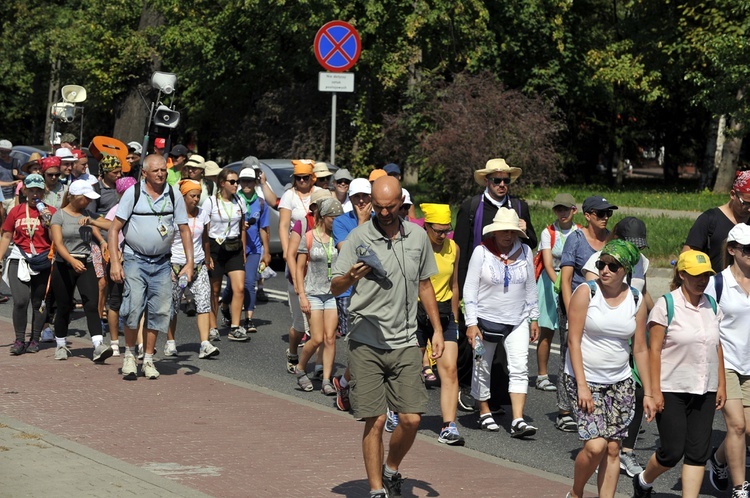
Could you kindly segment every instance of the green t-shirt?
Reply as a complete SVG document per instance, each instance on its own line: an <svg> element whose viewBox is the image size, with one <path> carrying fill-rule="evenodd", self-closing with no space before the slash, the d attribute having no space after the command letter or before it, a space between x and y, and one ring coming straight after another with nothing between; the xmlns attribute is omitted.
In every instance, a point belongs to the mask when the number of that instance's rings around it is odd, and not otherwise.
<svg viewBox="0 0 750 498"><path fill-rule="evenodd" d="M170 185L174 185L181 180L181 172L176 171L172 168L167 170L167 183Z"/></svg>
<svg viewBox="0 0 750 498"><path fill-rule="evenodd" d="M403 222L403 231L389 242L371 220L355 228L346 238L332 271L332 277L344 276L357 261L357 247L362 246L368 247L376 254L394 287L386 291L377 282L364 278L353 285L349 309L349 329L348 340L362 343L381 349L397 349L417 345L416 334L417 322L416 318L419 284L420 280L427 280L438 271L431 245L424 229L410 222Z"/></svg>

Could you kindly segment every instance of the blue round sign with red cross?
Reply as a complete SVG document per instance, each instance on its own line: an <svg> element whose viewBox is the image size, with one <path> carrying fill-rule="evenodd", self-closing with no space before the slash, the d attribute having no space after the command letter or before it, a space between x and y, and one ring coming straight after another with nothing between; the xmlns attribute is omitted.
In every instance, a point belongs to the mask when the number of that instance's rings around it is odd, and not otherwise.
<svg viewBox="0 0 750 498"><path fill-rule="evenodd" d="M354 66L360 56L361 48L361 43L359 35L355 28L347 22L336 20L327 23L317 32L314 43L314 49L317 60L326 70L333 72L344 72Z"/></svg>

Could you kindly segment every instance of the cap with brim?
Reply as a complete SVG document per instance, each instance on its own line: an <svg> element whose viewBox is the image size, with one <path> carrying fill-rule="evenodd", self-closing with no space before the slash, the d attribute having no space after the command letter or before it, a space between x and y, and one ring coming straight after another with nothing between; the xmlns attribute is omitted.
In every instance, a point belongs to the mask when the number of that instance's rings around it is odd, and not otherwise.
<svg viewBox="0 0 750 498"><path fill-rule="evenodd" d="M72 152L72 151L66 148L59 148L55 153L55 157L59 157L62 162L75 162L76 158Z"/></svg>
<svg viewBox="0 0 750 498"><path fill-rule="evenodd" d="M496 158L488 161L483 169L480 169L474 172L474 176L475 182L484 187L486 183L486 178L489 174L501 172L504 173L508 173L513 184L522 173L522 168L510 167L503 158Z"/></svg>
<svg viewBox="0 0 750 498"><path fill-rule="evenodd" d="M331 191L327 189L318 188L311 194L310 201L310 205L316 204L317 205L321 200L332 197Z"/></svg>
<svg viewBox="0 0 750 498"><path fill-rule="evenodd" d="M174 157L183 156L187 156L188 154L188 148L181 144L176 144L172 149L169 154L170 156Z"/></svg>
<svg viewBox="0 0 750 498"><path fill-rule="evenodd" d="M560 206L567 208L571 208L576 206L575 200L573 196L568 193L558 193L553 200L553 208Z"/></svg>
<svg viewBox="0 0 750 498"><path fill-rule="evenodd" d="M736 225L729 231L727 239L727 243L734 242L743 245L750 245L750 225L743 223L741 223Z"/></svg>
<svg viewBox="0 0 750 498"><path fill-rule="evenodd" d="M38 174L31 174L26 176L24 180L24 184L26 188L36 188L43 189L45 188L45 184L44 180L42 176Z"/></svg>
<svg viewBox="0 0 750 498"><path fill-rule="evenodd" d="M620 239L628 241L640 249L647 247L647 229L645 223L640 219L633 217L625 217L617 223L613 230L615 236Z"/></svg>
<svg viewBox="0 0 750 498"><path fill-rule="evenodd" d="M354 179L353 178L349 172L348 169L343 168L336 171L333 176L334 176L334 181L347 180L350 182Z"/></svg>
<svg viewBox="0 0 750 498"><path fill-rule="evenodd" d="M706 273L716 274L711 266L710 259L708 255L700 251L693 250L689 250L680 254L677 264L677 271L684 271L693 276L697 276Z"/></svg>
<svg viewBox="0 0 750 498"><path fill-rule="evenodd" d="M367 179L361 178L357 178L352 180L350 184L348 193L349 197L359 194L371 195L372 189L371 183Z"/></svg>
<svg viewBox="0 0 750 498"><path fill-rule="evenodd" d="M222 169L216 162L208 160L204 164L204 176L209 177L215 176L219 175Z"/></svg>
<svg viewBox="0 0 750 498"><path fill-rule="evenodd" d="M599 196L590 196L584 200L582 208L584 213L590 213L591 211L598 210L611 209L616 210L619 208L617 206L610 203L606 198Z"/></svg>
<svg viewBox="0 0 750 498"><path fill-rule="evenodd" d="M185 164L186 167L205 169L205 160L203 156L196 154L192 154Z"/></svg>
<svg viewBox="0 0 750 498"><path fill-rule="evenodd" d="M324 198L319 203L319 216L324 217L335 217L339 216L343 214L343 208L340 202L335 198Z"/></svg>
<svg viewBox="0 0 750 498"><path fill-rule="evenodd" d="M142 146L139 142L132 141L127 144L129 152L140 156L142 152Z"/></svg>
<svg viewBox="0 0 750 498"><path fill-rule="evenodd" d="M242 162L242 167L245 168L253 168L255 169L260 168L260 161L254 156L249 156L245 158L244 158Z"/></svg>
<svg viewBox="0 0 750 498"><path fill-rule="evenodd" d="M326 163L322 162L319 162L314 164L313 172L318 179L325 178L329 177L333 175L327 167Z"/></svg>
<svg viewBox="0 0 750 498"><path fill-rule="evenodd" d="M411 199L410 194L405 188L402 188L402 193L403 201L402 205L405 206L410 206L413 204Z"/></svg>
<svg viewBox="0 0 750 498"><path fill-rule="evenodd" d="M100 198L100 194L95 191L92 185L89 181L85 180L77 180L71 183L68 191L70 195L82 195L92 200Z"/></svg>
<svg viewBox="0 0 750 498"><path fill-rule="evenodd" d="M399 166L397 164L393 163L389 163L383 167L383 169L386 173L387 174L396 174L400 175L401 174L401 170Z"/></svg>
<svg viewBox="0 0 750 498"><path fill-rule="evenodd" d="M373 182L379 178L387 176L387 174L384 170L380 169L374 169L370 174L368 180L371 182Z"/></svg>
<svg viewBox="0 0 750 498"><path fill-rule="evenodd" d="M5 150L7 151L12 150L13 144L8 140L0 140L0 150Z"/></svg>
<svg viewBox="0 0 750 498"><path fill-rule="evenodd" d="M166 145L166 140L163 138L156 138L154 141L154 145L155 147L160 149L164 149Z"/></svg>
<svg viewBox="0 0 750 498"><path fill-rule="evenodd" d="M29 160L21 167L21 171L25 173L25 174L29 174L30 167L37 165L41 167L41 163L42 157L40 153L34 152L29 156Z"/></svg>
<svg viewBox="0 0 750 498"><path fill-rule="evenodd" d="M503 231L508 230L517 232L521 237L526 238L526 233L520 228L518 215L515 211L505 208L499 208L494 218L492 223L484 227L482 231L482 235L497 231Z"/></svg>
<svg viewBox="0 0 750 498"><path fill-rule="evenodd" d="M251 167L245 167L240 171L239 178L240 180L245 179L257 180L255 169Z"/></svg>

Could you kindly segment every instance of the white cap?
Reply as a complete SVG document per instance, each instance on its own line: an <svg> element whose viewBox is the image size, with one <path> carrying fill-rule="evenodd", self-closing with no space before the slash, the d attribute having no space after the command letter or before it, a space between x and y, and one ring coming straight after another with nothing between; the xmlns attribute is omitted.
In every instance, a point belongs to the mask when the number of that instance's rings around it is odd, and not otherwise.
<svg viewBox="0 0 750 498"><path fill-rule="evenodd" d="M65 148L60 148L55 151L55 156L60 158L64 162L75 162L77 159L69 149Z"/></svg>
<svg viewBox="0 0 750 498"><path fill-rule="evenodd" d="M139 155L143 154L142 153L142 145L136 141L132 141L127 144L127 145L129 149L133 149L133 153Z"/></svg>
<svg viewBox="0 0 750 498"><path fill-rule="evenodd" d="M411 205L413 204L409 193L405 188L402 188L402 195L404 199L403 201L403 205Z"/></svg>
<svg viewBox="0 0 750 498"><path fill-rule="evenodd" d="M69 190L69 194L74 195L83 195L91 200L100 198L100 196L94 189L91 183L86 180L76 180L71 183Z"/></svg>
<svg viewBox="0 0 750 498"><path fill-rule="evenodd" d="M251 167L246 167L241 170L239 176L240 181L242 178L248 179L257 180L255 169Z"/></svg>
<svg viewBox="0 0 750 498"><path fill-rule="evenodd" d="M13 145L9 140L3 139L4 140L0 140L0 150L12 150Z"/></svg>
<svg viewBox="0 0 750 498"><path fill-rule="evenodd" d="M348 194L350 197L357 194L364 194L371 195L372 191L372 187L370 183L367 179L363 178L355 178L350 184Z"/></svg>
<svg viewBox="0 0 750 498"><path fill-rule="evenodd" d="M741 223L734 226L728 233L727 242L735 242L742 245L750 245L750 225L743 223Z"/></svg>

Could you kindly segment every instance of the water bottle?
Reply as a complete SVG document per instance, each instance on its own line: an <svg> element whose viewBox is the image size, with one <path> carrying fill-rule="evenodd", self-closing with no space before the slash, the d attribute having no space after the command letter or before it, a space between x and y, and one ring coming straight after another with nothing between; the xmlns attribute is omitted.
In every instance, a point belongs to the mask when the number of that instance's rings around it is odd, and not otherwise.
<svg viewBox="0 0 750 498"><path fill-rule="evenodd" d="M480 361L483 357L486 351L482 341L477 335L474 339L474 352L475 360Z"/></svg>
<svg viewBox="0 0 750 498"><path fill-rule="evenodd" d="M36 207L44 224L49 227L51 220L51 215L49 211L44 203L40 201L36 202Z"/></svg>
<svg viewBox="0 0 750 498"><path fill-rule="evenodd" d="M184 274L179 277L178 283L181 293L185 290L188 284L188 279L187 275Z"/></svg>

